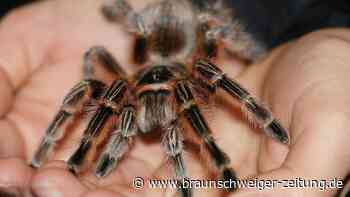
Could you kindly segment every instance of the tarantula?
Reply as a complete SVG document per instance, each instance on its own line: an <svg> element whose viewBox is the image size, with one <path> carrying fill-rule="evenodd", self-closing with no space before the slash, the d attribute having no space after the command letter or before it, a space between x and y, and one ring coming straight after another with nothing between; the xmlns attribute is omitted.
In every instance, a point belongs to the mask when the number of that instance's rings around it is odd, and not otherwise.
<svg viewBox="0 0 350 197"><path fill-rule="evenodd" d="M225 9L225 2L218 0L214 2L190 0L164 0L150 5L139 12L134 11L125 0L115 0L103 5L102 12L108 20L122 24L127 31L134 35L135 39L133 50L133 62L143 66L141 70L129 78L118 63L107 50L102 47L94 47L87 51L84 57L83 68L85 79L72 88L66 96L60 109L46 131L39 148L33 158L32 165L38 167L49 158L54 146L65 134L63 126L76 115L93 103L96 107L87 127L84 131L79 146L67 162L70 170L75 173L79 173L90 152L103 142L107 135L100 131L106 126L110 119L117 117L118 121L114 121L104 149L98 159L95 172L98 177L103 177L109 174L117 165L128 149L129 141L138 135L150 133L157 129L162 130L162 140L166 153L172 162L179 184L186 177L185 166L182 155L183 149L182 122L187 121L203 144L221 178L225 180L237 180L236 175L230 167L229 157L219 148L211 134L211 130L197 105L198 101L214 94L216 89L221 88L238 101L254 117L254 121L263 128L266 134L282 143L289 144L289 137L287 132L273 117L270 111L260 105L247 90L221 71L219 67L210 62L217 54L220 42L229 51L243 58L253 60L264 52L264 47L245 32L241 24L232 18L232 9ZM94 71L96 66L102 66L115 75L115 81L108 87L102 82L95 79ZM183 197L191 196L190 188L180 188L179 193Z"/></svg>

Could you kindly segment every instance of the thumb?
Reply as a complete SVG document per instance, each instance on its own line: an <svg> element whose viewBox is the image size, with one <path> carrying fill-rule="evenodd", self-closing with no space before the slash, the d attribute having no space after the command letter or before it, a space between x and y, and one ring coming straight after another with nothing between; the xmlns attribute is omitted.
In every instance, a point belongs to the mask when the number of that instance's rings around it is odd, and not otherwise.
<svg viewBox="0 0 350 197"><path fill-rule="evenodd" d="M290 150L286 159L280 167L271 171L266 172L258 176L253 179L259 181L254 183L254 187L243 188L234 197L260 196L267 196L271 197L278 196L301 196L314 197L331 196L335 194L337 190L344 186L343 180L350 170L350 153L349 146L350 136L348 132L348 124L350 117L349 108L340 107L348 105L350 100L350 95L346 96L342 90L337 91L333 88L340 85L332 83L313 90L298 103L295 108L295 113L300 115L292 121L291 132L292 136ZM338 96L331 103L332 97L321 97L315 95L324 95L327 93ZM350 93L350 85L344 86L341 87L348 89ZM314 106L323 106L319 108L310 109Z"/></svg>
<svg viewBox="0 0 350 197"><path fill-rule="evenodd" d="M344 65L348 65L350 60L347 55L340 53L329 57L328 61L325 61L327 54L333 54L329 50L337 46L339 50L350 46L339 39L328 40L322 42L328 44L317 44L318 48L313 48L313 56L306 61L301 61L305 65L318 65L313 67L309 66L309 72L314 74L306 75L304 81L311 80L313 75L322 77L323 79L303 90L301 95L293 102L291 111L292 116L290 124L291 143L288 155L281 165L276 169L262 173L248 182L242 182L243 186L233 197L266 196L272 197L283 196L289 197L294 196L300 197L304 196L311 197L327 197L336 194L337 190L345 186L344 180L346 176L350 171L350 154L349 143L350 139L349 130L350 110L349 106L350 102L350 78L342 73L349 73L349 67ZM318 61L322 59L314 56L327 49L328 52L322 55L324 61ZM331 69L325 73L326 68L331 66L338 69ZM302 80L296 81L294 77L294 84ZM327 64L331 61L332 65ZM302 76L303 72L298 75Z"/></svg>
<svg viewBox="0 0 350 197"><path fill-rule="evenodd" d="M28 57L24 40L25 31L27 32L29 28L24 27L22 20L25 17L23 11L14 11L3 19L0 24L0 41L1 45L0 50L0 91L1 89L0 98L0 158L19 156L24 156L24 147L21 147L23 143L21 135L16 127L11 120L8 119L8 113L13 110L12 108L15 104L15 94L18 94L18 91L23 85L30 75L30 71Z"/></svg>

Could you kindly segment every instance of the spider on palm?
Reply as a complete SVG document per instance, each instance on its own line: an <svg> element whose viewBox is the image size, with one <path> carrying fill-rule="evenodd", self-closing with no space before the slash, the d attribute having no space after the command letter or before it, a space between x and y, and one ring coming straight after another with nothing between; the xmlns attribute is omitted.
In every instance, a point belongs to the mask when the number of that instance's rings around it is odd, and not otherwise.
<svg viewBox="0 0 350 197"><path fill-rule="evenodd" d="M117 165L129 148L129 141L138 135L150 133L157 129L162 131L162 141L166 153L172 162L177 180L180 184L186 176L185 164L182 156L183 148L183 122L188 121L193 130L198 138L206 151L222 180L237 180L233 170L230 166L230 161L228 157L219 147L211 135L212 131L201 113L197 102L215 94L216 89L221 88L239 101L242 106L252 115L259 126L263 128L266 134L282 143L289 144L289 137L287 132L278 122L267 109L263 107L242 87L232 79L224 74L219 67L209 61L216 58L220 46L224 46L226 50L244 59L253 60L264 53L264 47L245 32L239 22L232 18L233 10L225 8L225 2L218 0L213 4L207 1L185 0L172 1L166 0L151 4L139 12L134 11L128 3L122 0L115 0L106 4L102 8L102 12L108 20L122 24L135 38L133 50L133 60L136 64L143 65L140 71L128 78L116 60L102 47L93 47L85 54L83 67L85 79L79 83L67 94L59 111L49 126L37 152L33 158L32 165L38 167L49 158L54 146L65 134L63 127L69 120L93 103L96 107L88 125L83 134L78 147L68 161L69 169L75 173L79 173L88 155L107 138L101 131L112 118L119 120L114 121L106 144L97 162L95 173L98 177L103 177L109 174ZM109 87L103 82L95 79L94 71L96 66L102 66L115 75L115 80ZM190 188L179 188L179 194L184 197L191 196Z"/></svg>

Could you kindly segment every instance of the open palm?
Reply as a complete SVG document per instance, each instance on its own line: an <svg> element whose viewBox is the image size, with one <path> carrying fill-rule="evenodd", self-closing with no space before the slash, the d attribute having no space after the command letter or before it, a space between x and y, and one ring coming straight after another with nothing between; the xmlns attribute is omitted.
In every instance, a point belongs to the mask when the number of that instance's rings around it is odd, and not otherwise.
<svg viewBox="0 0 350 197"><path fill-rule="evenodd" d="M32 192L39 196L135 196L161 196L173 190L147 189L135 190L132 186L132 180L136 177L151 179L171 177L171 169L167 163L163 150L157 141L152 142L136 139L132 150L114 173L104 179L99 180L89 172L77 179L67 171L64 162L52 161L36 171L27 166L31 159L47 126L58 109L63 98L70 88L82 78L82 56L86 50L95 45L104 45L131 75L137 68L129 65L128 57L130 44L128 35L115 25L105 22L99 12L100 2L91 0L61 1L41 2L14 12L0 24L0 90L0 111L2 118L0 124L0 186L12 186L25 190L30 187ZM313 34L272 52L270 57L258 64L247 67L228 60L222 61L223 69L232 77L237 76L238 81L263 100L266 104L290 131L291 139L290 147L283 146L264 136L259 129L252 129L232 101L222 92L218 92L219 96L215 107L209 113L205 113L214 132L214 136L222 148L230 156L232 165L240 178L250 178L257 176L262 179L284 179L296 177L302 177L306 179L332 179L336 177L343 178L350 170L349 134L346 128L349 121L350 88L348 74L350 70L350 60L345 51L350 51L350 32L343 30L332 30ZM207 169L192 151L184 154L189 176L196 179L206 179ZM285 196L296 193L300 196L329 196L334 190L321 193L317 190L276 189L263 192L274 192L268 196ZM79 132L66 139L53 160L65 159L71 153L74 140L79 138ZM197 196L219 196L219 191L212 189L202 189L195 192ZM243 189L233 196L257 195L254 189ZM100 80L109 78L101 75Z"/></svg>

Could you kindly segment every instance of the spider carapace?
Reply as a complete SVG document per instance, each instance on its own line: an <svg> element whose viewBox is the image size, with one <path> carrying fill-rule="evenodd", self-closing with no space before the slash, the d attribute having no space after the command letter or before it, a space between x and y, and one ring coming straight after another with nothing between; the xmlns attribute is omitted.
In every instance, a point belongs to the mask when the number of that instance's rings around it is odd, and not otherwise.
<svg viewBox="0 0 350 197"><path fill-rule="evenodd" d="M139 12L134 11L126 1L120 0L114 0L103 5L102 12L109 21L116 22L120 24L135 37L133 56L133 61L137 64L143 65L143 69L131 77L127 77L120 65L104 47L93 47L85 53L83 67L85 79L72 88L66 96L60 109L49 126L33 159L32 165L38 167L49 158L55 144L59 142L65 134L65 129L61 129L69 120L93 103L96 107L80 140L80 144L68 161L68 165L71 171L75 173L80 172L88 154L104 141L106 143L98 158L95 170L95 174L100 177L108 175L117 165L128 150L130 141L138 135L152 132L157 129L161 130L162 145L174 168L175 177L180 185L187 176L183 157L183 132L194 132L208 154L220 179L237 181L235 173L231 167L229 158L219 147L212 136L212 132L202 114L197 102L205 97L214 94L216 89L222 89L238 100L243 107L254 117L254 121L264 130L266 134L282 143L289 144L288 134L267 109L263 107L238 83L223 73L219 67L209 61L216 57L220 43L227 50L244 59L253 60L264 53L264 47L246 32L241 24L233 16L234 10L226 8L224 1L218 0L207 5L204 1L176 0L178 1L165 0L151 4ZM104 82L97 80L94 71L94 66L102 66L115 74L115 81L108 87ZM179 186L179 195L186 197L191 196L191 189ZM103 134L102 130L112 118L119 120L113 122L108 135ZM183 124L184 120L188 122L193 131L184 131ZM236 188L229 188L230 192Z"/></svg>

